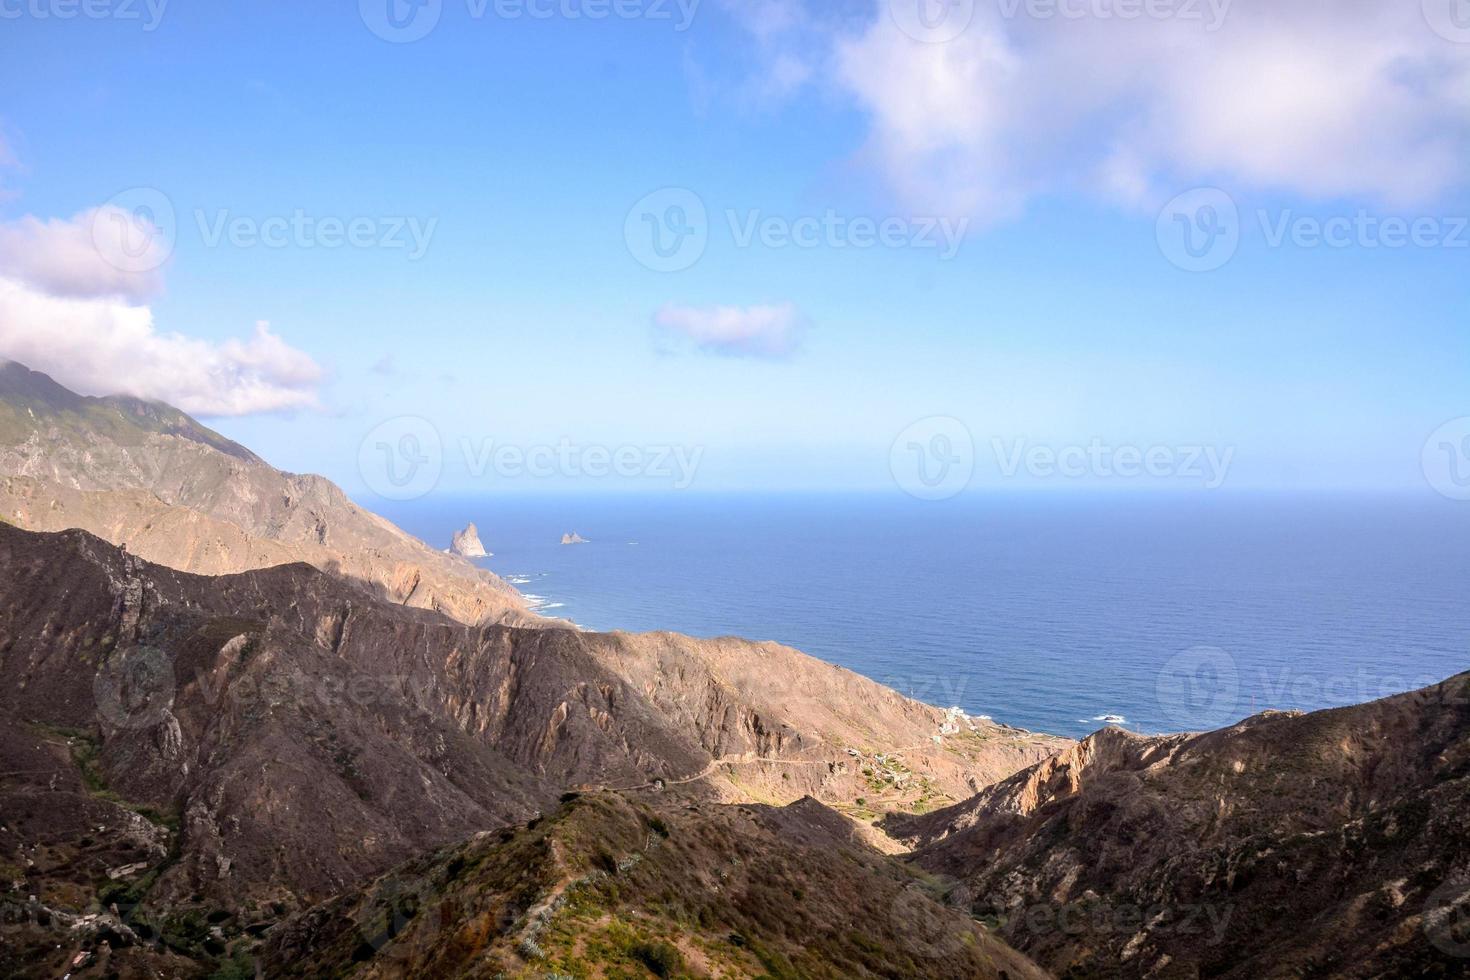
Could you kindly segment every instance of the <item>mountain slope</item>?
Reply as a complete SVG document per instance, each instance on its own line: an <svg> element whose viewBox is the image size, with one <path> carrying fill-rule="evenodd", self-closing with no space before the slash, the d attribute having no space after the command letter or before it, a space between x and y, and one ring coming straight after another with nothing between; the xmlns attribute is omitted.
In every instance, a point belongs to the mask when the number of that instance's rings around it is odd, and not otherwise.
<svg viewBox="0 0 1470 980"><path fill-rule="evenodd" d="M210 579L155 566L81 531L40 535L0 524L0 672L0 721L27 749L62 760L46 778L85 779L101 799L149 816L161 835L152 857L117 881L57 886L68 862L38 863L13 892L38 896L48 919L86 915L121 898L120 924L163 932L207 915L233 940L304 904L321 901L430 847L525 819L571 786L639 791L663 785L680 798L791 801L814 789L841 803L872 780L851 754L920 742L909 758L913 776L958 792L985 772L1024 765L1052 749L1053 741L995 727L940 737L947 714L780 646L671 636L600 635L559 628L472 627L427 611L379 601L303 563ZM0 863L23 867L26 854L61 846L42 823L0 832ZM0 757L0 792L38 793L26 761ZM198 937L173 948L198 955Z"/></svg>
<svg viewBox="0 0 1470 980"><path fill-rule="evenodd" d="M450 977L651 976L807 978L952 978L956 980L1040 980L1046 975L965 916L934 900L919 877L855 840L848 821L808 799L785 808L713 806L659 808L607 794L578 798L528 829L478 838L397 869L365 888L307 913L271 932L264 956L267 975L285 977L355 976L365 978Z"/></svg>
<svg viewBox="0 0 1470 980"><path fill-rule="evenodd" d="M1470 673L1425 690L1355 707L1304 715L1269 713L1214 733L1148 738L1108 729L959 805L921 817L890 819L889 830L918 844L917 861L928 870L963 880L978 913L995 916L1011 943L1060 975L1140 977L1459 976L1470 962Z"/></svg>
<svg viewBox="0 0 1470 980"><path fill-rule="evenodd" d="M170 406L124 397L82 397L13 361L0 363L0 518L33 530L86 529L159 564L204 574L225 574L301 560L359 585L388 600L438 611L465 622L536 622L517 592L493 574L433 549L352 503L338 487L321 477L286 474Z"/></svg>

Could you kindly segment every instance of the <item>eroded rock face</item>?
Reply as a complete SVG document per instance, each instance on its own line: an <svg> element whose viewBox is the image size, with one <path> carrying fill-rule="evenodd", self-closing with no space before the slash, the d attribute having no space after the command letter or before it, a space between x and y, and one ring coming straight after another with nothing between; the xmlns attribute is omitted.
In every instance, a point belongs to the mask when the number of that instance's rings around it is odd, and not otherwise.
<svg viewBox="0 0 1470 980"><path fill-rule="evenodd" d="M924 817L892 819L888 828L920 845L916 858L926 869L960 879L973 891L976 913L997 917L1008 940L1057 974L1136 976L1352 977L1460 975L1470 948L1470 686L1470 673L1428 689L1357 707L1307 714L1269 713L1212 734L1144 738L1110 728L964 802Z"/></svg>
<svg viewBox="0 0 1470 980"><path fill-rule="evenodd" d="M0 525L0 668L12 682L0 691L0 716L51 730L80 732L95 740L98 775L123 799L177 816L184 828L180 855L159 874L155 895L170 901L197 895L232 910L252 901L316 901L425 848L526 817L569 786L637 789L658 782L696 797L794 799L812 790L840 802L861 778L846 747L892 751L914 745L909 764L959 796L968 782L1010 765L1012 772L1056 744L1015 741L944 747L934 741L946 714L775 644L462 624L427 611L374 600L303 563L220 578L199 577L151 565L81 531L42 535Z"/></svg>
<svg viewBox="0 0 1470 980"><path fill-rule="evenodd" d="M485 549L478 534L477 526L471 522L463 531L458 532L453 535L450 552L460 557L470 559L492 557Z"/></svg>

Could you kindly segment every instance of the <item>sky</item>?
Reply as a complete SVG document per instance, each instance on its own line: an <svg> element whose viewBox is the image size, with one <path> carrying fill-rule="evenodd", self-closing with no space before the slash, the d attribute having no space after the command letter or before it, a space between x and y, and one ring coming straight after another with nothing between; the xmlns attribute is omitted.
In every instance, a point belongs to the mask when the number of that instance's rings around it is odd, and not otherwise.
<svg viewBox="0 0 1470 980"><path fill-rule="evenodd" d="M930 500L988 488L1403 490L1470 496L1470 192L1470 13L1462 0L1300 2L1241 0L370 0L329 4L187 4L137 0L0 0L0 351L87 393L123 392L173 402L287 470L323 473L356 493L396 498L450 491L899 490Z"/></svg>

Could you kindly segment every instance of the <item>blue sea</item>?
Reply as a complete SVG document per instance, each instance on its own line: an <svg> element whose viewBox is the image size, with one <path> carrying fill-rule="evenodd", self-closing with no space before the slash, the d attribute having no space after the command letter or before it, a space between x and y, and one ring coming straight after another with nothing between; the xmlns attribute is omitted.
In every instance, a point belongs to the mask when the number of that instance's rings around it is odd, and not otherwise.
<svg viewBox="0 0 1470 980"><path fill-rule="evenodd" d="M939 504L886 495L668 495L435 497L376 509L438 547L447 547L452 532L473 520L494 557L484 562L554 614L595 630L672 630L699 636L735 635L783 642L933 703L1035 730L1080 737L1109 723L1146 733L1214 728L1268 708L1306 710L1363 702L1444 679L1470 667L1470 505L1414 497L1124 494L971 495ZM579 532L589 544L562 546L566 532Z"/></svg>

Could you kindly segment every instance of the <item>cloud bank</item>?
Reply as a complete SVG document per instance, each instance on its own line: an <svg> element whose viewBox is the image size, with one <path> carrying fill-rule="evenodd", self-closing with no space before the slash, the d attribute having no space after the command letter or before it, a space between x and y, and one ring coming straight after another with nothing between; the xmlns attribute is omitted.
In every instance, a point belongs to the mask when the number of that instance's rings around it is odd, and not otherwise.
<svg viewBox="0 0 1470 980"><path fill-rule="evenodd" d="M1025 0L957 0L942 9L967 20L956 36L938 43L917 39L899 25L921 0L874 0L864 9L836 18L811 2L778 11L761 3L734 14L746 28L758 76L802 52L806 71L783 70L783 78L809 79L855 104L867 118L865 152L900 198L916 209L996 221L1015 217L1034 197L1074 192L1125 205L1153 205L1199 183L1300 195L1311 199L1354 198L1401 208L1431 203L1470 180L1470 44L1454 44L1432 28L1419 2L1282 3L1276 0L1157 3L1167 16L1120 18L1120 5L1097 0L1041 3Z"/></svg>
<svg viewBox="0 0 1470 980"><path fill-rule="evenodd" d="M248 338L212 342L157 330L152 310L142 302L161 291L160 256L148 252L157 246L151 237L137 238L137 221L111 208L86 211L70 219L43 221L30 216L0 225L0 356L23 363L84 394L124 394L167 402L196 416L238 416L318 407L323 371L310 355L290 346L261 321ZM127 262L113 263L110 248L123 248Z"/></svg>
<svg viewBox="0 0 1470 980"><path fill-rule="evenodd" d="M106 206L76 214L73 218L43 220L28 215L0 226L0 272L54 296L81 298L118 297L140 303L160 294L163 288L161 268L167 259L165 239L116 207Z"/></svg>
<svg viewBox="0 0 1470 980"><path fill-rule="evenodd" d="M787 357L795 350L808 321L792 303L738 307L728 306L698 307L672 304L664 305L654 316L654 324L663 330L690 341L697 350L734 356L773 358Z"/></svg>

